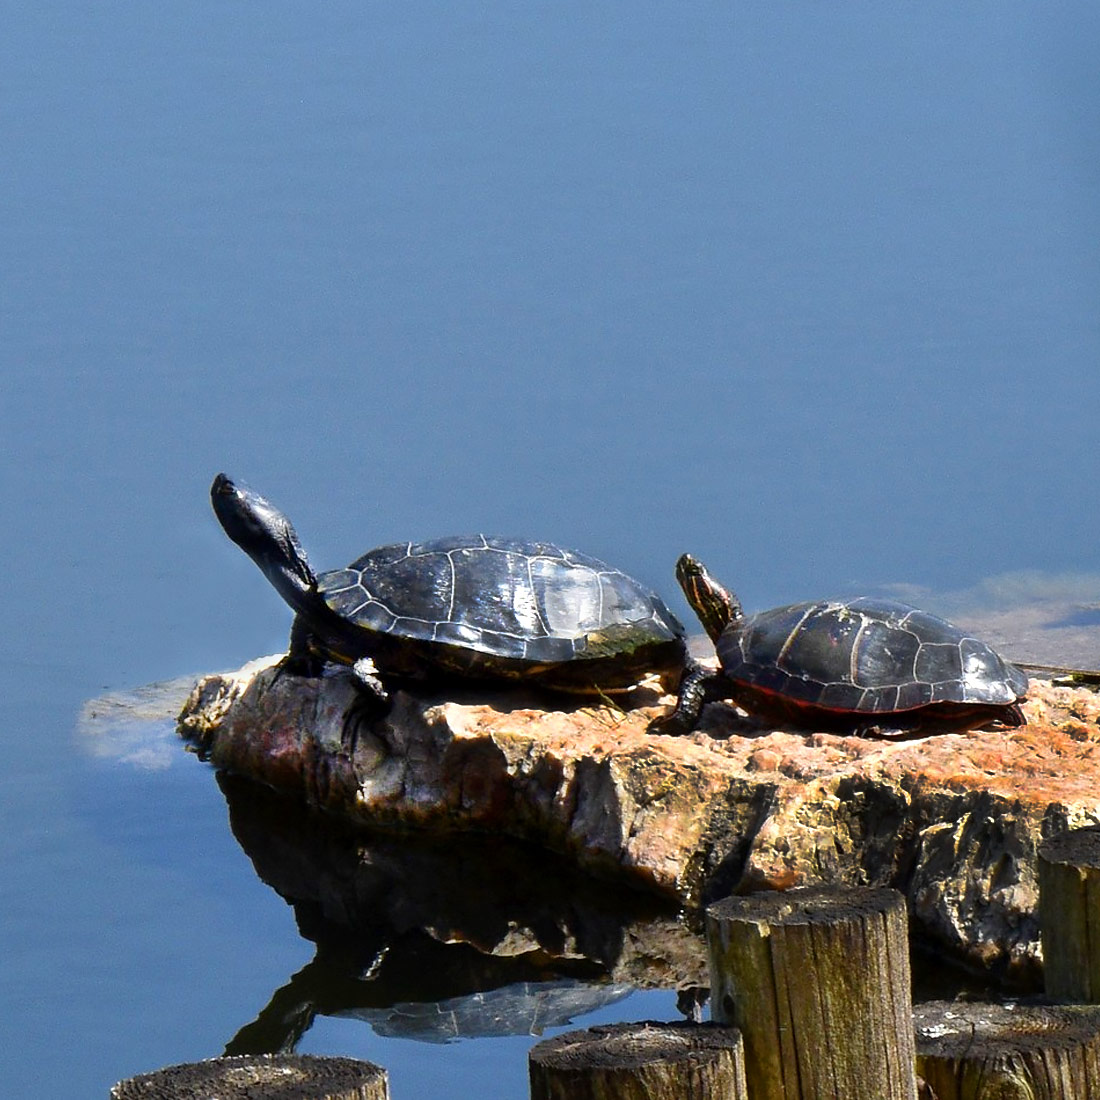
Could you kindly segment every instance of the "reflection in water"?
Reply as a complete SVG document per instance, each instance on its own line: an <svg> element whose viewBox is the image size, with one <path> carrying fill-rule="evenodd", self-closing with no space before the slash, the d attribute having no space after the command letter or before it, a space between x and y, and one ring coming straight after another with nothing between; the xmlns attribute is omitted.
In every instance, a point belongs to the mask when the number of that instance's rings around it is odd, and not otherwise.
<svg viewBox="0 0 1100 1100"><path fill-rule="evenodd" d="M315 958L278 990L256 1020L241 1029L227 1045L226 1053L292 1051L318 1014L351 1016L368 1021L377 1033L435 1042L474 1036L541 1033L640 988L696 988L706 984L703 941L680 921L667 903L629 889L597 882L548 852L504 838L467 836L431 839L366 834L304 809L248 781L222 774L218 780L228 803L233 831L261 878L293 906L300 933L316 945Z"/></svg>

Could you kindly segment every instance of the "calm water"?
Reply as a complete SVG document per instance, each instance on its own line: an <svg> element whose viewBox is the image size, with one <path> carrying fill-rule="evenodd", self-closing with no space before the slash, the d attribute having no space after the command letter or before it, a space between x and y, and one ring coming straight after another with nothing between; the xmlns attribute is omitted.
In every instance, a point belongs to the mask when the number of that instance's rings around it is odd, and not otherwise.
<svg viewBox="0 0 1100 1100"><path fill-rule="evenodd" d="M94 754L75 730L83 702L104 692L239 663L284 644L289 612L211 519L206 488L218 469L249 480L292 514L316 564L331 568L376 543L479 529L553 539L611 560L660 588L687 619L670 574L676 555L691 548L753 608L867 586L908 585L929 603L1007 607L1055 598L1063 628L1094 624L1100 591L1100 517L1094 503L1100 416L1100 9L1089 3L864 4L494 5L201 3L24 5L9 11L0 43L0 419L6 556L0 702L6 765L0 778L0 1095L102 1096L120 1076L218 1053L314 955L286 903L260 880L232 833L214 775L181 751L153 769ZM394 1098L525 1095L527 1036L436 1045L382 1036L363 1018L319 1016L299 1048L367 1056L390 1067ZM676 1015L669 993L623 1000L578 1021Z"/></svg>

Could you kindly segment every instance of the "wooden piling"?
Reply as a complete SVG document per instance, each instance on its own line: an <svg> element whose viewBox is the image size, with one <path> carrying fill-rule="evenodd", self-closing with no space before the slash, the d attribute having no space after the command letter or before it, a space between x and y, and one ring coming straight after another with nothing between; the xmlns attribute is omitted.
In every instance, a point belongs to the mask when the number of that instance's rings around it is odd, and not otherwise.
<svg viewBox="0 0 1100 1100"><path fill-rule="evenodd" d="M905 898L889 889L821 887L730 898L711 906L706 912L712 1018L739 1028L744 1036L747 1084L753 1100L866 1100L871 1097L917 1100Z"/></svg>
<svg viewBox="0 0 1100 1100"><path fill-rule="evenodd" d="M741 1035L733 1028L680 1021L673 1023L636 1023L605 1026L564 1034L537 1044L529 1053L530 1100L747 1100Z"/></svg>
<svg viewBox="0 0 1100 1100"><path fill-rule="evenodd" d="M944 1002L927 1002L914 1008L918 1070L938 1100L1094 1100L1100 1096L1100 1009L1089 1006L1054 1006Z"/></svg>
<svg viewBox="0 0 1100 1100"><path fill-rule="evenodd" d="M277 1097L281 1100L389 1100L387 1072L382 1068L368 1062L347 1058L298 1055L257 1055L224 1057L169 1067L119 1082L110 1091L111 1100L207 1100L215 1096L222 1100L242 1100L259 1096Z"/></svg>
<svg viewBox="0 0 1100 1100"><path fill-rule="evenodd" d="M1061 833L1043 842L1038 851L1039 909L1045 987L1048 998L1055 1002L1089 1004L1100 1004L1100 826L1090 826Z"/></svg>

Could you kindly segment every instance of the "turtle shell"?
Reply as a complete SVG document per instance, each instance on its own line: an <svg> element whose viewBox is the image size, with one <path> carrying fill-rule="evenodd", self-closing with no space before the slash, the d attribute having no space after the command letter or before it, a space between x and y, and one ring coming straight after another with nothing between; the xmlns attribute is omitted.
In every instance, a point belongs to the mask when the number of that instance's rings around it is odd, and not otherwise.
<svg viewBox="0 0 1100 1100"><path fill-rule="evenodd" d="M364 650L386 671L418 673L427 665L463 673L526 676L541 672L543 679L566 687L571 679L589 686L594 675L602 688L633 685L648 670L676 667L684 657L684 629L658 596L621 571L587 555L543 542L476 535L383 546L368 552L346 568L325 573L318 580L318 592L337 617L360 632Z"/></svg>
<svg viewBox="0 0 1100 1100"><path fill-rule="evenodd" d="M999 656L990 646L942 619L903 603L884 599L860 598L852 600L800 603L748 616L729 625L715 645L723 670L733 684L737 701L753 711L770 699L843 715L896 715L931 707L946 715L955 710L1013 707L1026 693L1028 681L1023 672Z"/></svg>

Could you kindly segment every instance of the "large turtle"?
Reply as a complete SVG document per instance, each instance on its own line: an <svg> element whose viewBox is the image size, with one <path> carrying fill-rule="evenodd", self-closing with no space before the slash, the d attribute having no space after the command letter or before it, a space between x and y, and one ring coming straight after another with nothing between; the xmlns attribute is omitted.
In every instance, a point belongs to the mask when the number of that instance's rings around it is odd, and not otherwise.
<svg viewBox="0 0 1100 1100"><path fill-rule="evenodd" d="M944 620L895 600L866 598L802 603L745 616L735 595L715 581L701 564L685 553L676 564L677 580L715 645L721 668L716 674L694 663L684 674L676 709L650 725L655 732L682 733L695 727L703 704L711 698L730 698L748 713L781 725L890 735L927 729L967 729L998 721L1010 727L1026 723L1019 706L1029 686L1026 675L982 642Z"/></svg>
<svg viewBox="0 0 1100 1100"><path fill-rule="evenodd" d="M584 554L543 542L475 535L383 546L365 553L346 568L314 575L290 520L263 497L219 473L210 488L214 511L227 534L252 558L296 613L284 668L316 674L326 660L350 666L368 689L385 696L377 676L419 679L527 680L559 691L612 692L630 689L652 671L677 679L685 661L684 629L658 596L622 572Z"/></svg>

